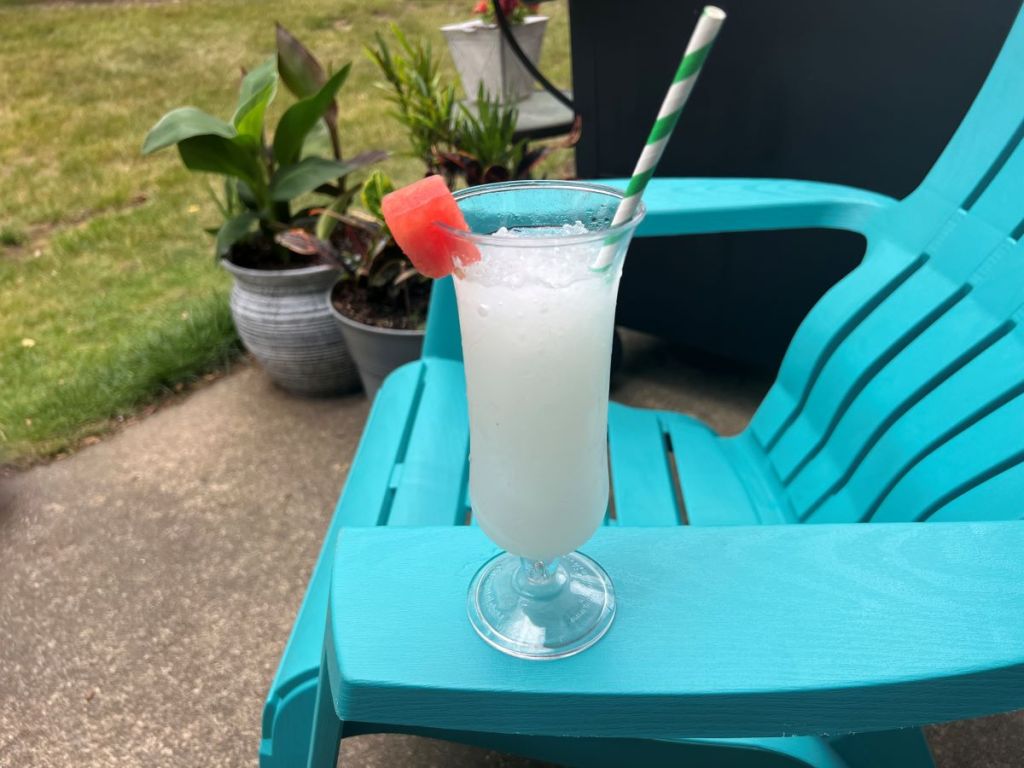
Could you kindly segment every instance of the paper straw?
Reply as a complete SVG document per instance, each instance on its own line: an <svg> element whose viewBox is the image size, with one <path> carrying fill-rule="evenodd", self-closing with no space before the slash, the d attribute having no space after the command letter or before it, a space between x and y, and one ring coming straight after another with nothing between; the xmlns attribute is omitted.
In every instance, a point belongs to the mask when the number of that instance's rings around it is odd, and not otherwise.
<svg viewBox="0 0 1024 768"><path fill-rule="evenodd" d="M703 64L726 17L725 11L713 6L705 6L694 29L672 83L665 97L621 202L618 207L611 225L613 227L628 221L634 216L648 182L652 176L670 138L683 108L697 80ZM605 244L592 268L598 270L606 268L613 260L617 249L616 244L622 237L611 237Z"/></svg>

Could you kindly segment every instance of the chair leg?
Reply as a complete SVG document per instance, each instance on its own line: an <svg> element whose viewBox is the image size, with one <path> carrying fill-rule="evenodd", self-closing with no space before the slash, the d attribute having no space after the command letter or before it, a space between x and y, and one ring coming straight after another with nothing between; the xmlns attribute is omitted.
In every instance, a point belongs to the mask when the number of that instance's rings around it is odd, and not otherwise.
<svg viewBox="0 0 1024 768"><path fill-rule="evenodd" d="M291 686L286 694L275 700L272 711L264 714L263 734L260 746L259 768L294 768L305 764L309 753L309 741L314 715L317 692L318 670L314 669L309 678Z"/></svg>
<svg viewBox="0 0 1024 768"><path fill-rule="evenodd" d="M326 654L330 648L326 643L321 661L312 728L307 768L336 768L343 731L343 723L336 714L330 682Z"/></svg>

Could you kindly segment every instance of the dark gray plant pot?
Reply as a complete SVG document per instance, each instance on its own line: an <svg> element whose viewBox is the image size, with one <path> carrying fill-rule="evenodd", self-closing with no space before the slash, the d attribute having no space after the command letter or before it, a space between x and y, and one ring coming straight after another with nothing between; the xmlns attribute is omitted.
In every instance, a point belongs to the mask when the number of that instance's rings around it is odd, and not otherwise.
<svg viewBox="0 0 1024 768"><path fill-rule="evenodd" d="M230 299L232 315L241 340L276 384L293 393L314 396L335 395L354 391L358 386L356 367L335 320L323 302L323 294L337 279L337 270L326 265L286 270L257 270L240 267L224 259L221 265L235 277Z"/></svg>
<svg viewBox="0 0 1024 768"><path fill-rule="evenodd" d="M397 367L417 359L421 356L424 335L423 331L398 330L381 328L361 323L345 316L334 307L332 299L333 287L327 293L327 307L334 318L356 363L362 384L368 398L373 399L385 377Z"/></svg>

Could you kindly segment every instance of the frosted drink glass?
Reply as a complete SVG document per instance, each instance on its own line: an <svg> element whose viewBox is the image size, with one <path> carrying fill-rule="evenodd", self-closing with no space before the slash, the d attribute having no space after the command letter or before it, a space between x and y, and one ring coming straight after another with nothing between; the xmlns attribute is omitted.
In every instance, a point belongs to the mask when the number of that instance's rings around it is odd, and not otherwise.
<svg viewBox="0 0 1024 768"><path fill-rule="evenodd" d="M623 226L608 229L622 193L610 188L578 182L542 182L492 184L461 191L455 195L473 233L457 235L473 241L482 258L475 263L458 265L454 278L462 337L470 426L469 484L473 515L485 534L507 552L486 564L474 579L469 598L469 614L477 633L501 651L525 658L558 658L580 652L605 634L614 615L614 595L609 577L593 560L577 552L601 525L608 505L607 413L610 363L616 297L624 252L644 210ZM604 270L593 267L604 244L614 241L617 257Z"/></svg>

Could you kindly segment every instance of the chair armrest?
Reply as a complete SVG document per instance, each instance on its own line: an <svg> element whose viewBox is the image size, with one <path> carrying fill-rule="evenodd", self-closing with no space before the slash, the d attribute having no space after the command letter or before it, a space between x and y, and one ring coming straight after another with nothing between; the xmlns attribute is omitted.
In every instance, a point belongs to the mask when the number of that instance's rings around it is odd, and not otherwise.
<svg viewBox="0 0 1024 768"><path fill-rule="evenodd" d="M329 664L337 711L342 720L500 733L651 738L768 736L854 732L905 727L1024 707L1024 522L751 526L722 528L602 528L584 549L607 569L616 587L618 614L608 636L578 656L543 664L502 656L476 637L466 618L466 589L477 567L498 551L476 527L343 529L338 542L328 624Z"/></svg>
<svg viewBox="0 0 1024 768"><path fill-rule="evenodd" d="M645 191L644 199L648 212L638 231L638 236L660 236L766 230L813 228L827 228L847 230L865 234L874 216L897 202L886 196L846 186L796 180L756 178L653 178ZM454 293L450 277L434 283L423 355L462 360L462 355ZM602 179L597 182L625 189L629 179Z"/></svg>
<svg viewBox="0 0 1024 768"><path fill-rule="evenodd" d="M863 233L871 219L880 211L894 204L895 200L883 195L847 186L797 180L754 178L654 178L643 195L649 213L637 232L638 236L658 236L787 229L818 228L840 229ZM597 182L624 189L629 179L610 179Z"/></svg>

